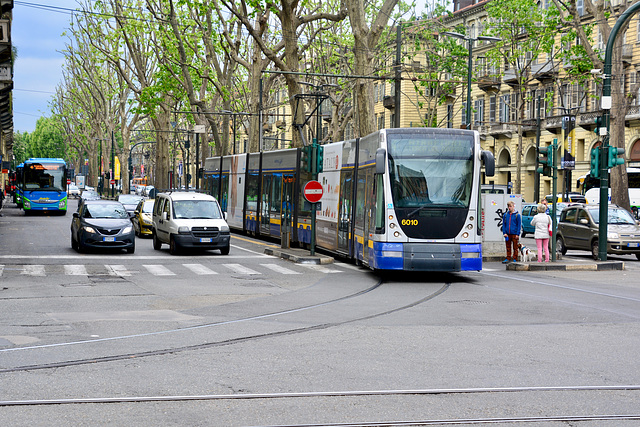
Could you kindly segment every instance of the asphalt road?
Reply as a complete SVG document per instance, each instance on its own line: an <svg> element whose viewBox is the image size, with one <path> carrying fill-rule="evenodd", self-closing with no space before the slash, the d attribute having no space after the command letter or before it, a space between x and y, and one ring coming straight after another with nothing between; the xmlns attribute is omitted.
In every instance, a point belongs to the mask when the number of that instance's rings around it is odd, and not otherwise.
<svg viewBox="0 0 640 427"><path fill-rule="evenodd" d="M484 271L449 274L426 273L377 275L363 268L339 262L326 266L306 266L263 255L266 243L234 234L230 254L224 257L215 251L171 256L167 247L155 252L150 239L138 239L135 254L97 252L79 255L70 248L70 216L25 216L8 203L0 218L0 424L10 426L94 425L177 426L334 425L338 423L388 425L490 425L599 426L639 425L640 379L637 360L640 348L640 284L637 261L628 257L624 271L508 272L501 263L485 263ZM569 252L568 256L587 257L588 253Z"/></svg>

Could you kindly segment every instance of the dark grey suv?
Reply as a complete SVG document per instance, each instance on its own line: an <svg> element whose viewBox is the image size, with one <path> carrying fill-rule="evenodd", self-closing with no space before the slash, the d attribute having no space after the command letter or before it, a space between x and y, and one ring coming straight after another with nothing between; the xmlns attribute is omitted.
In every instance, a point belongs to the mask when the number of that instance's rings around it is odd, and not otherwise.
<svg viewBox="0 0 640 427"><path fill-rule="evenodd" d="M586 205L580 204L567 207L562 211L558 225L558 230L556 240L556 249L564 255L568 249L590 250L594 259L598 259L599 245L599 205ZM633 254L640 260L640 227L629 212L614 204L608 206L608 232L607 253L620 255Z"/></svg>

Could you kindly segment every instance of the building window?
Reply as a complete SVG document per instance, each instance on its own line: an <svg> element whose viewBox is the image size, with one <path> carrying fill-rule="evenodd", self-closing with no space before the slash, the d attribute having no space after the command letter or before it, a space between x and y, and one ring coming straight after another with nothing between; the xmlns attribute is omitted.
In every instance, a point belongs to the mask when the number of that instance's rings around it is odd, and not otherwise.
<svg viewBox="0 0 640 427"><path fill-rule="evenodd" d="M448 104L447 107L447 128L453 128L453 106L452 104Z"/></svg>
<svg viewBox="0 0 640 427"><path fill-rule="evenodd" d="M500 97L499 114L499 122L504 123L508 122L509 120L509 112L510 94L505 94Z"/></svg>
<svg viewBox="0 0 640 427"><path fill-rule="evenodd" d="M489 121L489 123L495 123L496 111L496 96L491 96L490 99Z"/></svg>
<svg viewBox="0 0 640 427"><path fill-rule="evenodd" d="M474 127L482 126L484 123L484 98L478 98L474 103Z"/></svg>

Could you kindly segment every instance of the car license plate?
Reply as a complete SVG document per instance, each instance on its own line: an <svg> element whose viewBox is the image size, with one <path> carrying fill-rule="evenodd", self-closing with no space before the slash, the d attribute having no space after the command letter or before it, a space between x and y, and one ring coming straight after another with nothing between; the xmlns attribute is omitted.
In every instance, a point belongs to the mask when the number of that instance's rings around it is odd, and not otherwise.
<svg viewBox="0 0 640 427"><path fill-rule="evenodd" d="M200 238L200 243L210 243L212 242L212 238Z"/></svg>
<svg viewBox="0 0 640 427"><path fill-rule="evenodd" d="M637 243L629 243L628 242L627 247L640 247L640 244L636 242Z"/></svg>
<svg viewBox="0 0 640 427"><path fill-rule="evenodd" d="M115 242L115 237L104 237L103 240L105 242Z"/></svg>

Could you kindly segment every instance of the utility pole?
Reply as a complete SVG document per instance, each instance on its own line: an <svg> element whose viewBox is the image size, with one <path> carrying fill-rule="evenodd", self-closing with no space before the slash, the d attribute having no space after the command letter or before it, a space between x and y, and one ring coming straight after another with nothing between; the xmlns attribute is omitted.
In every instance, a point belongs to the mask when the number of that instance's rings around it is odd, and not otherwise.
<svg viewBox="0 0 640 427"><path fill-rule="evenodd" d="M402 31L402 24L400 20L397 24L396 45L395 73L394 92L394 122L393 126L396 128L400 128L401 125L400 116L401 88L401 53Z"/></svg>
<svg viewBox="0 0 640 427"><path fill-rule="evenodd" d="M640 8L640 2L636 2L625 11L616 22L609 36L605 51L604 71L603 94L601 101L601 107L603 111L602 122L604 133L602 143L602 149L600 157L600 186L598 256L599 260L604 261L607 259L608 200L609 176L608 167L610 119L610 112L612 105L611 88L613 47L617 36L621 29Z"/></svg>

